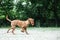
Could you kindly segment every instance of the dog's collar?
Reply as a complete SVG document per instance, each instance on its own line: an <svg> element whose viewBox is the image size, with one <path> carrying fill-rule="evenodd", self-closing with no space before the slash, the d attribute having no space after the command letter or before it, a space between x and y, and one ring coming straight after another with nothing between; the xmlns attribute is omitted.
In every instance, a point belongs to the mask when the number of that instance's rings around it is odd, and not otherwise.
<svg viewBox="0 0 60 40"><path fill-rule="evenodd" d="M31 24L30 20L26 20L30 23L28 24Z"/></svg>

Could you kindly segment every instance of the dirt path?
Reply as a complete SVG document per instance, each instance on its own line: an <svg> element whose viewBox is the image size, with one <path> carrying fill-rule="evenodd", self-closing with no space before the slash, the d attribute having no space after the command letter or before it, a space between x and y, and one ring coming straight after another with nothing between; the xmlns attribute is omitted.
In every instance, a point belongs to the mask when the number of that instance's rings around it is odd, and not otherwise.
<svg viewBox="0 0 60 40"><path fill-rule="evenodd" d="M28 29L29 35L24 34L26 33L22 33L21 34L20 29L16 29L15 32L17 34L13 35L10 31L10 33L6 33L6 31L9 29L5 28L6 29L2 28L2 30L0 27L0 40L60 40L60 30L56 29L52 30L53 29L46 29L42 28L38 29L40 28L34 29L30 28L32 29Z"/></svg>

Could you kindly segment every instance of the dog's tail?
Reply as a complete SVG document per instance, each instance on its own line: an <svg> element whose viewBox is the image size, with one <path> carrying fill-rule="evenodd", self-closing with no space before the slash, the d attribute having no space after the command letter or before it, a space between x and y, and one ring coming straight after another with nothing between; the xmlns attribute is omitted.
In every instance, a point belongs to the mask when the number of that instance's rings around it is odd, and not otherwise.
<svg viewBox="0 0 60 40"><path fill-rule="evenodd" d="M6 17L6 19L10 22L12 21L8 18L8 14Z"/></svg>

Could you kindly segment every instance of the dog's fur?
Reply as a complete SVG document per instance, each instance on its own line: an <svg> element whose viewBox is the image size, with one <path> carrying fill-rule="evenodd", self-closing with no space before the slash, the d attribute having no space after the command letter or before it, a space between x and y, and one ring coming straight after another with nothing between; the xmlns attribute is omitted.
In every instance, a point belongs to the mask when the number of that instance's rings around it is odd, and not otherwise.
<svg viewBox="0 0 60 40"><path fill-rule="evenodd" d="M34 19L30 18L29 18L25 21L19 20L15 20L11 21L10 19L9 20L7 15L6 18L9 22L11 22L11 28L8 29L7 33L10 32L8 31L12 29L12 33L15 34L14 32L16 25L22 28L21 32L26 32L26 34L28 34L27 29L27 27L29 24L34 25Z"/></svg>

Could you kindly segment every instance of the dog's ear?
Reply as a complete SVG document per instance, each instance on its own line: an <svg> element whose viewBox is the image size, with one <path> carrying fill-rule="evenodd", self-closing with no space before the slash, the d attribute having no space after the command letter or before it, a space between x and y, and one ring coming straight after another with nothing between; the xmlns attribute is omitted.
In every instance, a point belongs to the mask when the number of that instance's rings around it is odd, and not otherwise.
<svg viewBox="0 0 60 40"><path fill-rule="evenodd" d="M30 21L34 20L35 19L29 18L27 19Z"/></svg>
<svg viewBox="0 0 60 40"><path fill-rule="evenodd" d="M30 22L30 18L28 18L29 23Z"/></svg>

